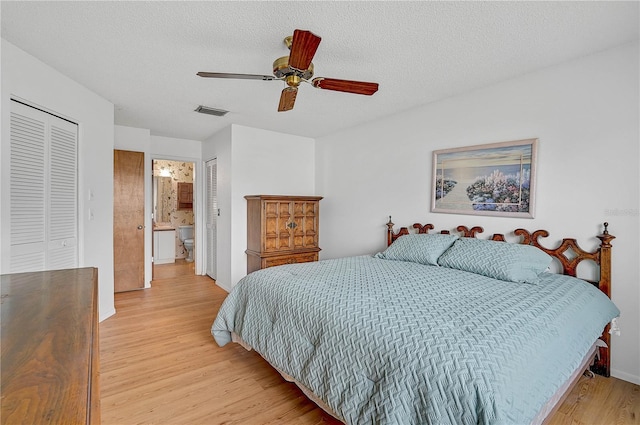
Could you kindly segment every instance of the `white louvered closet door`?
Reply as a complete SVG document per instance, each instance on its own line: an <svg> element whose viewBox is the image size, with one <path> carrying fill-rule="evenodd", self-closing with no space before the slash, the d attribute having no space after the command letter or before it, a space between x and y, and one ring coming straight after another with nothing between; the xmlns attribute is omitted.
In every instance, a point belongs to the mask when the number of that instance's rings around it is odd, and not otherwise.
<svg viewBox="0 0 640 425"><path fill-rule="evenodd" d="M78 267L77 162L77 125L37 109L12 100L10 127L10 252L10 273Z"/></svg>
<svg viewBox="0 0 640 425"><path fill-rule="evenodd" d="M217 271L217 216L218 212L217 201L217 163L215 159L206 162L206 171L205 175L206 181L206 251L207 255L206 272L212 279L216 279Z"/></svg>

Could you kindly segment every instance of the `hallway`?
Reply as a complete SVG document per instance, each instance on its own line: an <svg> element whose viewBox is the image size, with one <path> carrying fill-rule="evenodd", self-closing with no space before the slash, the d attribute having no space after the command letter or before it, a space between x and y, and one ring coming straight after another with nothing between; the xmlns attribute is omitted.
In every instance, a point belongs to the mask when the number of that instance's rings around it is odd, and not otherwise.
<svg viewBox="0 0 640 425"><path fill-rule="evenodd" d="M195 276L195 262L188 262L183 259L176 259L175 263L153 265L153 276L152 287L156 280L159 280L184 276Z"/></svg>

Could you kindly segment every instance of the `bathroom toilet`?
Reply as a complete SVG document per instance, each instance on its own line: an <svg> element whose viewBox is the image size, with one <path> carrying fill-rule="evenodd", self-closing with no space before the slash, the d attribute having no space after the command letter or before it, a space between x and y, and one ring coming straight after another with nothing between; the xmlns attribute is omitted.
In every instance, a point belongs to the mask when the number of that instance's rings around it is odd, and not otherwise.
<svg viewBox="0 0 640 425"><path fill-rule="evenodd" d="M194 240L194 232L193 225L179 225L178 228L179 238L187 252L186 262L193 262L194 260L193 256Z"/></svg>

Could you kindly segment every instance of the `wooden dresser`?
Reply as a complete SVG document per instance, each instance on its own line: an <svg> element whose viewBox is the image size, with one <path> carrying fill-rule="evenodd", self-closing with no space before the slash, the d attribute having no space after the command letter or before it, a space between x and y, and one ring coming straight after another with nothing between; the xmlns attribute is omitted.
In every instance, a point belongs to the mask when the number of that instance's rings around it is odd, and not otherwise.
<svg viewBox="0 0 640 425"><path fill-rule="evenodd" d="M1 424L100 424L98 321L98 271L94 268L74 269L4 275L0 276L1 292L1 413Z"/></svg>
<svg viewBox="0 0 640 425"><path fill-rule="evenodd" d="M294 196L254 195L245 197L247 201L247 268L247 274L263 268L287 264L317 261L320 249L318 245L319 231L319 201L323 198L316 196Z"/></svg>

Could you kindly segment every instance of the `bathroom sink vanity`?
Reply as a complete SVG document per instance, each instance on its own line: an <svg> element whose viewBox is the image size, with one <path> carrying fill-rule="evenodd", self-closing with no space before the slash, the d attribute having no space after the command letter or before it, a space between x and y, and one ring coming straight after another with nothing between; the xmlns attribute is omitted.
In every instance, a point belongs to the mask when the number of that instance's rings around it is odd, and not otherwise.
<svg viewBox="0 0 640 425"><path fill-rule="evenodd" d="M166 264L175 262L176 250L176 229L169 224L154 224L153 241L153 252L154 264Z"/></svg>

